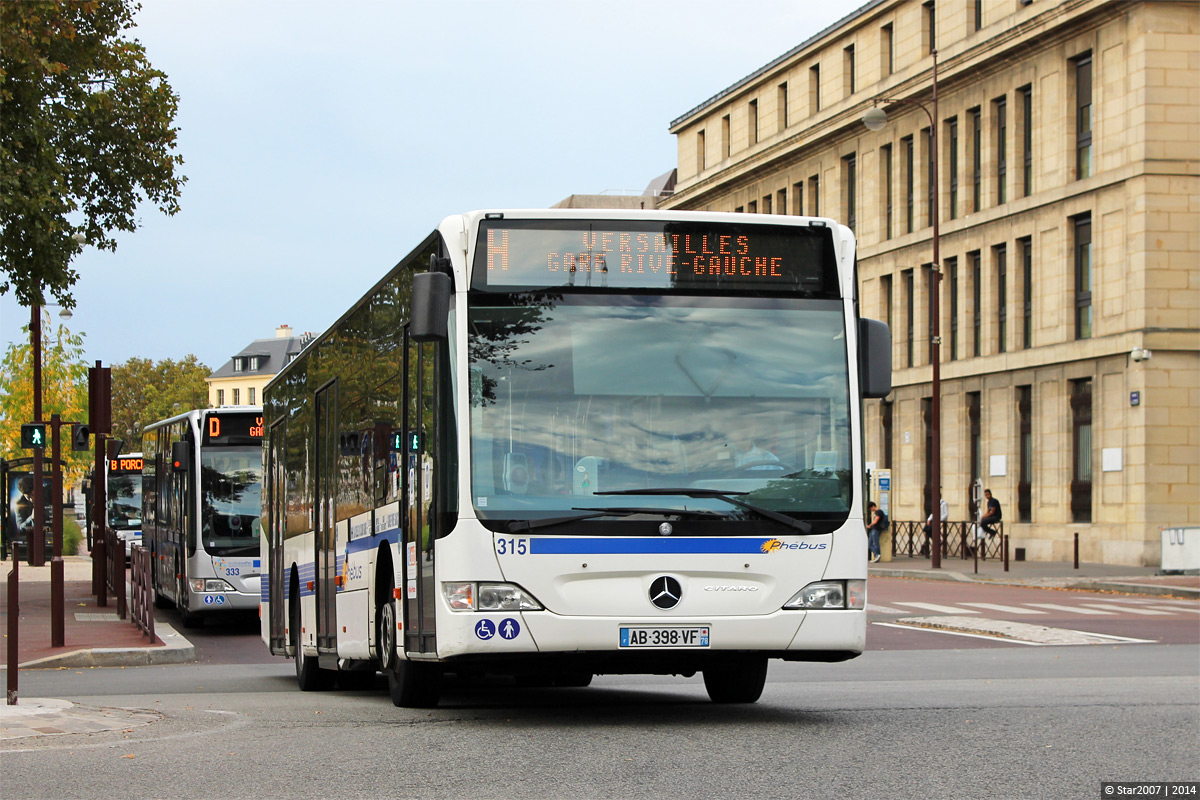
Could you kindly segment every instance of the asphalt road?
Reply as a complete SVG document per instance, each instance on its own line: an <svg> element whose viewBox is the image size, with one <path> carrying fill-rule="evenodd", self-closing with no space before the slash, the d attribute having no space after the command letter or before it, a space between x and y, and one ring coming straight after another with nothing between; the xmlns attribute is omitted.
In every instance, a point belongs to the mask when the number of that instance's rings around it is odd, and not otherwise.
<svg viewBox="0 0 1200 800"><path fill-rule="evenodd" d="M979 587L873 580L871 620L886 624L914 615L939 616L921 602L990 618L1083 620L1080 628L1103 622L1125 633L1164 624L1170 633L1154 643L1041 646L871 625L868 653L846 664L772 664L762 700L748 707L710 704L699 677L600 676L586 689L530 689L503 682L447 687L441 707L425 710L393 708L382 683L366 692L300 693L289 662L266 655L252 625L235 634L209 625L196 638L203 657L195 664L118 669L32 670L21 675L24 696L61 697L98 707L154 710L159 719L112 732L11 740L0 744L0 780L5 798L333 798L709 798L1098 798L1106 780L1200 780L1200 652L1197 614L1081 613L1031 605L1037 603L1113 611L1105 599L1000 586L998 595L980 595ZM971 603L1047 611L1045 616L966 604ZM1151 609L1125 600L1122 607Z"/></svg>

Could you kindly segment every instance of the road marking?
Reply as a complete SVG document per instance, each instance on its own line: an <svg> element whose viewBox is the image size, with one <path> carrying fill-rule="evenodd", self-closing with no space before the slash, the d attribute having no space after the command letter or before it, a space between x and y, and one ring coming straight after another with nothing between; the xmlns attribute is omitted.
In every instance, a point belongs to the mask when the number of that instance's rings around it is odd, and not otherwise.
<svg viewBox="0 0 1200 800"><path fill-rule="evenodd" d="M1006 605L981 602L964 602L963 605L1008 613L1026 615L1038 615L1045 614L1045 611Z"/></svg>
<svg viewBox="0 0 1200 800"><path fill-rule="evenodd" d="M925 630L931 632L987 639L995 641L1032 646L1052 646L1131 643L1155 643L1155 640L1142 639L1043 626L1007 620L999 620L962 617L944 617L917 617L888 622L876 622L872 624L889 627Z"/></svg>
<svg viewBox="0 0 1200 800"><path fill-rule="evenodd" d="M905 610L893 608L886 606L868 603L866 610L871 613L888 614L901 614L906 613Z"/></svg>
<svg viewBox="0 0 1200 800"><path fill-rule="evenodd" d="M911 602L895 601L896 605L908 606L944 614L977 614L980 612L967 610L957 607L948 606L922 602Z"/></svg>
<svg viewBox="0 0 1200 800"><path fill-rule="evenodd" d="M1086 615L1112 615L1116 612L1111 611L1083 608L1076 606L1071 606L1048 603L1030 603L1029 605L1051 610L1061 611Z"/></svg>
<svg viewBox="0 0 1200 800"><path fill-rule="evenodd" d="M1143 615L1170 616L1170 612L1141 608L1137 608L1126 606L1121 606L1111 603L1107 603L1103 605L1095 604L1082 604L1089 607L1114 611Z"/></svg>
<svg viewBox="0 0 1200 800"><path fill-rule="evenodd" d="M1154 606L1147 606L1150 608L1158 609L1171 612L1178 611L1190 613L1200 614L1200 608L1195 608L1176 606L1169 606L1158 605Z"/></svg>

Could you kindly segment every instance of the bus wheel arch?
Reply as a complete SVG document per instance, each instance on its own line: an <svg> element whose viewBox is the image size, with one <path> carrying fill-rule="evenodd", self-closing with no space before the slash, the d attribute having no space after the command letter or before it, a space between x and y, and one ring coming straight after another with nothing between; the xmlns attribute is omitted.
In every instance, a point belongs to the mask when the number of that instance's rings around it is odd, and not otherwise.
<svg viewBox="0 0 1200 800"><path fill-rule="evenodd" d="M375 607L375 652L380 670L386 673L394 667L398 640L397 631L398 613L395 600L395 580L390 552L386 548L381 548L376 564L374 595Z"/></svg>

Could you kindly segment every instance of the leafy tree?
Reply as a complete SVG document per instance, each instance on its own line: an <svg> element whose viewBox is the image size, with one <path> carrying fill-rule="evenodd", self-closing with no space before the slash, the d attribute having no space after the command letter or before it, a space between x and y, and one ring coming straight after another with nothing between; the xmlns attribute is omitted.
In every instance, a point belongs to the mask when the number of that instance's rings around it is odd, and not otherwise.
<svg viewBox="0 0 1200 800"><path fill-rule="evenodd" d="M169 216L175 214L184 177L175 174L183 159L174 153L178 129L173 125L179 101L163 73L151 67L141 43L121 36L134 26L133 17L140 6L131 0L6 0L0 3L0 294L13 290L20 305L44 304L47 288L64 308L75 306L70 291L78 276L69 264L85 243L110 251L117 249L111 232L135 230L137 205L148 198Z"/></svg>
<svg viewBox="0 0 1200 800"><path fill-rule="evenodd" d="M125 441L125 450L131 452L140 449L140 432L147 425L183 411L207 406L208 389L205 379L212 371L194 356L190 354L177 361L169 359L157 362L148 359L134 358L112 367L111 375L112 399L112 436Z"/></svg>
<svg viewBox="0 0 1200 800"><path fill-rule="evenodd" d="M58 413L63 421L88 422L88 366L83 349L83 334L73 334L61 323L54 333L50 328L50 315L44 312L42 316L42 417L47 423L53 413ZM10 345L0 365L0 450L7 458L25 458L33 453L21 449L20 424L33 421L33 368L32 345L28 343L29 325L23 327L27 343ZM64 426L60 433L60 446L64 464L64 484L68 484L85 473L94 462L94 452L71 452L71 428ZM48 462L51 452L48 446L45 453Z"/></svg>

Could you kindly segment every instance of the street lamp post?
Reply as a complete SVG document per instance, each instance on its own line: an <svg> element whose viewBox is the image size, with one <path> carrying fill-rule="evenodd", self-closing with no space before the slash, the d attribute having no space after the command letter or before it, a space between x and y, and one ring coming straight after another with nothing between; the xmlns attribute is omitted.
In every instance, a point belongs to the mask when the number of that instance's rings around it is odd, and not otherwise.
<svg viewBox="0 0 1200 800"><path fill-rule="evenodd" d="M930 209L932 224L932 256L933 284L930 303L931 325L931 356L932 376L930 418L930 440L931 456L930 479L933 497L930 521L931 535L930 551L932 568L940 568L942 534L941 503L940 382L940 318L939 303L942 274L939 247L940 200L938 196L937 97L937 49L931 52L933 61L930 109L923 104L909 98L876 98L876 102L911 105L920 108L928 117L930 125L930 163L933 201ZM862 122L869 130L878 131L887 124L887 114L876 105L863 114Z"/></svg>

